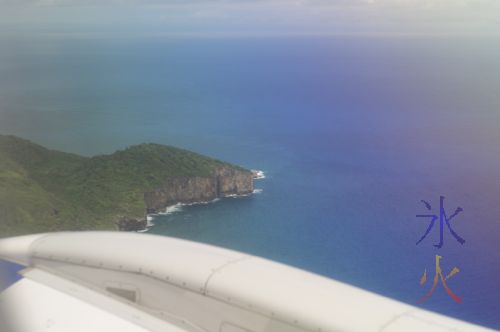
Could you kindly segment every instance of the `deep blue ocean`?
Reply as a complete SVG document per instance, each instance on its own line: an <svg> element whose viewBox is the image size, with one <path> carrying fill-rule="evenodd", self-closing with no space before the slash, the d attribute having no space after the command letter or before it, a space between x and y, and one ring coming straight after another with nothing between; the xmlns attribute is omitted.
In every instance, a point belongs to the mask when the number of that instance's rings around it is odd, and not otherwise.
<svg viewBox="0 0 500 332"><path fill-rule="evenodd" d="M18 135L55 149L87 155L107 153L146 141L174 145L265 172L267 178L255 182L261 192L248 197L223 199L215 203L189 206L155 219L149 232L205 242L280 261L412 304L429 292L435 271L435 257L439 253L444 277L456 266L461 271L446 281L449 288L464 301L458 305L440 283L421 307L500 330L500 42L491 38L358 37L237 39L225 38L82 38L20 36L0 39L0 133ZM466 241L463 245L456 241L445 224L443 248L434 247L439 241L439 219L424 241L416 245L431 221L416 214L440 214L440 195L448 218L459 206L464 210L449 221L454 231ZM418 284L426 268L428 280L423 286ZM431 204L431 212L421 200Z"/></svg>

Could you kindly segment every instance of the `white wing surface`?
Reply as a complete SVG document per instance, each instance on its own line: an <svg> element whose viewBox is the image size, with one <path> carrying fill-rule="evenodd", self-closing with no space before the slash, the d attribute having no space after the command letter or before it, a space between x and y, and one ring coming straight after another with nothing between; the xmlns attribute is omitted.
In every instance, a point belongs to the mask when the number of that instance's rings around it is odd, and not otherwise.
<svg viewBox="0 0 500 332"><path fill-rule="evenodd" d="M4 315L15 332L62 331L112 331L129 332L142 331L269 332L313 331L317 332L358 331L397 332L489 331L485 328L423 310L346 284L261 258L208 245L167 237L133 233L111 232L76 232L34 235L0 240L0 258L26 266L21 272L23 278L0 294L0 299Z"/></svg>

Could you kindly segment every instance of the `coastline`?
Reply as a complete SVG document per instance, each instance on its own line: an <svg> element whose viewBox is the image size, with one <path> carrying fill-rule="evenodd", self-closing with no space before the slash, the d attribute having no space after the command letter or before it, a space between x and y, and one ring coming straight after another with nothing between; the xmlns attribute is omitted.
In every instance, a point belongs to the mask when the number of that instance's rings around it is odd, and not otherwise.
<svg viewBox="0 0 500 332"><path fill-rule="evenodd" d="M135 231L140 233L144 233L148 232L151 228L155 226L154 220L158 217L172 214L178 212L182 211L182 208L186 206L200 205L203 204L210 204L215 203L220 200L226 198L240 198L262 193L263 190L257 188L252 191L252 193L244 194L230 194L207 201L203 201L188 203L178 203L165 207L164 212L146 214L146 224L144 229ZM266 178L265 172L261 170L256 170L252 169L251 171L253 175L253 180L261 180Z"/></svg>

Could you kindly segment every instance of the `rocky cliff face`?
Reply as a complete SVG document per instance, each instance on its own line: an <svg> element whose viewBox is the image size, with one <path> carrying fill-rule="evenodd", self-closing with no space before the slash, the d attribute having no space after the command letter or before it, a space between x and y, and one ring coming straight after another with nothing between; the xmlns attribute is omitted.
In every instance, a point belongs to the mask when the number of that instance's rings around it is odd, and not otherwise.
<svg viewBox="0 0 500 332"><path fill-rule="evenodd" d="M138 231L143 230L145 229L147 225L147 221L145 218L139 219L133 218L129 218L124 216L119 219L116 223L118 230L123 231Z"/></svg>
<svg viewBox="0 0 500 332"><path fill-rule="evenodd" d="M185 177L171 178L167 179L163 185L155 190L145 193L144 198L148 214L160 212L169 206L179 203L189 203L210 201L217 198L232 195L241 195L253 193L253 175L251 172L225 166L223 166L216 169L212 176L208 177Z"/></svg>

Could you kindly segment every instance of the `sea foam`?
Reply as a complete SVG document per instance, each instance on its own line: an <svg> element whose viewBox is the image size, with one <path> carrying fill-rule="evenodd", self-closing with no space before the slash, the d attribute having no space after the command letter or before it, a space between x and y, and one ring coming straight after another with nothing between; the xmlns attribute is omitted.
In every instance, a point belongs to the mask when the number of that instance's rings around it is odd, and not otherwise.
<svg viewBox="0 0 500 332"><path fill-rule="evenodd" d="M259 170L251 170L251 171L253 174L253 176L255 180L264 179L266 178L266 176L264 172L265 171Z"/></svg>

